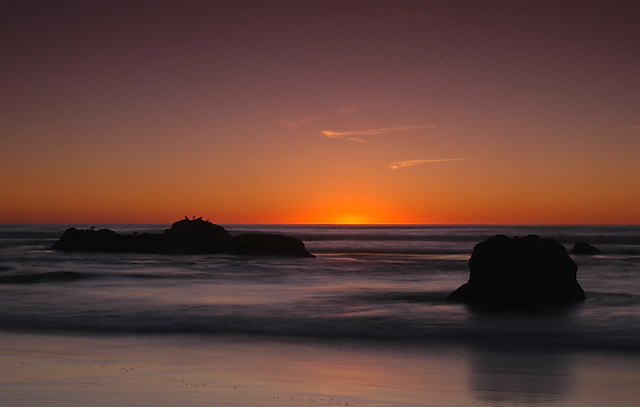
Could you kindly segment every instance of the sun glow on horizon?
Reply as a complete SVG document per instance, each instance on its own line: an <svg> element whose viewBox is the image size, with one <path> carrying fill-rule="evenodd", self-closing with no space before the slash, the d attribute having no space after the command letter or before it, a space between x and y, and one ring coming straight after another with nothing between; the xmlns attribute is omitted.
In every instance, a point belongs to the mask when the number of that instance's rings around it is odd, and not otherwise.
<svg viewBox="0 0 640 407"><path fill-rule="evenodd" d="M320 211L314 213L298 216L294 223L305 224L365 225L404 224L411 224L417 221L407 214L390 210L376 210L364 207L362 208L357 208Z"/></svg>
<svg viewBox="0 0 640 407"><path fill-rule="evenodd" d="M371 222L369 218L365 215L359 214L345 214L337 217L335 223L338 224L370 224Z"/></svg>

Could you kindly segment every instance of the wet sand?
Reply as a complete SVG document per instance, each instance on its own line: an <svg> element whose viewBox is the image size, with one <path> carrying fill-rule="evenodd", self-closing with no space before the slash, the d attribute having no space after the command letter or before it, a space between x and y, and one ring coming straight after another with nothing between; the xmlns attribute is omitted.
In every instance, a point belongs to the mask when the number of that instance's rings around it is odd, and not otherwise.
<svg viewBox="0 0 640 407"><path fill-rule="evenodd" d="M193 337L189 336L145 337L116 336L107 337L54 336L1 333L0 338L0 392L3 406L212 406L497 406L524 405L581 406L636 406L640 404L640 359L639 355L533 353L457 348L426 348L419 345L399 346L377 343L327 343L255 339L244 337Z"/></svg>

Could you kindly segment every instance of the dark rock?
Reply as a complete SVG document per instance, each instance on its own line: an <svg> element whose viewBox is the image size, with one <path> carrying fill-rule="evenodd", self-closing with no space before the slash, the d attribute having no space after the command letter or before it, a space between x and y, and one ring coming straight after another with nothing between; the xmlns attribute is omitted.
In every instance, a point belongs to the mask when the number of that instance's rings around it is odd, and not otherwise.
<svg viewBox="0 0 640 407"><path fill-rule="evenodd" d="M284 256L307 257L315 257L306 250L304 243L295 238L278 234L242 234L233 238L234 248L234 252L238 254L249 255L271 255Z"/></svg>
<svg viewBox="0 0 640 407"><path fill-rule="evenodd" d="M585 242L576 242L573 247L571 251L574 254L592 255L601 253L601 250Z"/></svg>
<svg viewBox="0 0 640 407"><path fill-rule="evenodd" d="M66 230L62 237L52 246L52 250L67 251L92 252L100 251L115 252L122 252L126 251L127 245L122 236L109 229L101 229L97 231L93 229L85 230L71 228Z"/></svg>
<svg viewBox="0 0 640 407"><path fill-rule="evenodd" d="M80 230L73 228L67 229L61 238L52 246L52 250L75 252L117 252L140 253L197 254L210 254L221 253L251 255L269 255L314 257L305 248L304 243L293 237L269 234L249 234L233 237L223 228L208 221L204 221L200 218L190 220L186 218L173 224L171 228L159 234L151 234L147 233L122 235L108 229L94 230Z"/></svg>
<svg viewBox="0 0 640 407"><path fill-rule="evenodd" d="M163 234L169 241L169 252L177 254L202 253L227 253L231 251L232 241L231 235L223 228L210 222L199 219L190 220L185 219L180 221L175 222L170 229L164 231Z"/></svg>
<svg viewBox="0 0 640 407"><path fill-rule="evenodd" d="M577 266L570 257L563 245L550 238L544 239L534 235L510 238L498 234L476 245L469 260L470 272L470 279L446 298L450 300L477 305L494 305L510 307L549 305L557 305L585 300L585 295L576 278Z"/></svg>

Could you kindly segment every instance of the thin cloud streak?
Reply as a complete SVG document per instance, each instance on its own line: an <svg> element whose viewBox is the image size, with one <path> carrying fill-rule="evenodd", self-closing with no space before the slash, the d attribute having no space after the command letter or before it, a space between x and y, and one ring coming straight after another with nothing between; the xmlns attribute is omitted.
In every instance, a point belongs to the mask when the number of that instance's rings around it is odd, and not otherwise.
<svg viewBox="0 0 640 407"><path fill-rule="evenodd" d="M420 164L429 163L441 162L456 161L468 160L471 158L451 158L449 159L441 159L419 160L412 160L396 162L392 163L388 167L392 169L396 169Z"/></svg>
<svg viewBox="0 0 640 407"><path fill-rule="evenodd" d="M292 129L294 129L308 123L318 120L320 118L317 116L309 116L296 121L285 121L284 124L288 127Z"/></svg>
<svg viewBox="0 0 640 407"><path fill-rule="evenodd" d="M346 135L341 133L336 133L328 131L322 131L320 135L329 138L342 139L360 142L365 143L367 142L367 140L359 138L351 137L346 137Z"/></svg>
<svg viewBox="0 0 640 407"><path fill-rule="evenodd" d="M633 130L640 129L640 126L636 125L637 126L630 126L626 129L630 130Z"/></svg>
<svg viewBox="0 0 640 407"><path fill-rule="evenodd" d="M321 132L321 136L332 138L341 138L355 141L366 142L366 140L361 139L351 136L360 136L381 134L394 131L401 131L421 129L434 128L436 125L426 125L424 126L417 126L395 127L375 129L361 130L352 131L344 132L335 132L327 130Z"/></svg>

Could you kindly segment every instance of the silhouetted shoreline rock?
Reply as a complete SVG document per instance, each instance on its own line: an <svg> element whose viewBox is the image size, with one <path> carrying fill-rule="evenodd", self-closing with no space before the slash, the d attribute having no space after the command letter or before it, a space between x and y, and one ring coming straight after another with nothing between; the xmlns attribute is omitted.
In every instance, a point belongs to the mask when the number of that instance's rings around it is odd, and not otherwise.
<svg viewBox="0 0 640 407"><path fill-rule="evenodd" d="M71 252L99 252L177 254L229 254L271 256L315 257L306 250L303 242L293 237L276 234L243 234L233 237L222 227L200 218L190 220L186 218L174 223L171 228L157 234L144 233L140 234L119 234L109 229L93 230L81 230L73 228L67 229L59 240L52 246L52 250Z"/></svg>
<svg viewBox="0 0 640 407"><path fill-rule="evenodd" d="M601 253L601 250L585 242L576 242L573 247L571 251L574 254L592 255Z"/></svg>
<svg viewBox="0 0 640 407"><path fill-rule="evenodd" d="M535 235L510 238L503 235L496 235L476 245L469 260L470 272L469 281L461 286L447 297L448 300L476 305L485 305L507 307L553 306L585 300L585 295L576 278L577 266L568 254L563 245L550 238L544 239Z"/></svg>

